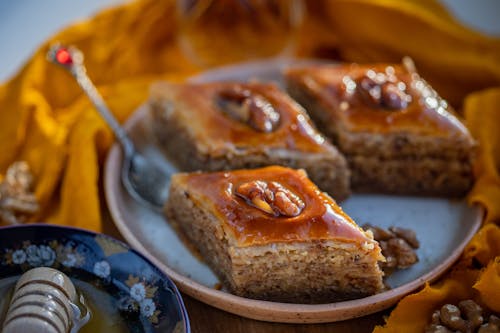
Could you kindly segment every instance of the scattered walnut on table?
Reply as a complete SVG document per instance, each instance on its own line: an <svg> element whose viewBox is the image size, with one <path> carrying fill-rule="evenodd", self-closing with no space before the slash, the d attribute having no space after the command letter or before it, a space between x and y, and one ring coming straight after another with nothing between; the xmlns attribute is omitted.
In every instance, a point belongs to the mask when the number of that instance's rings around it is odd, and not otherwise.
<svg viewBox="0 0 500 333"><path fill-rule="evenodd" d="M269 182L258 180L240 184L236 190L236 195L246 200L246 202L259 209L275 216L282 216L291 217L298 216L302 211L305 206L305 204L300 197L279 183L274 181Z"/></svg>
<svg viewBox="0 0 500 333"><path fill-rule="evenodd" d="M455 333L444 326L437 324L431 324L426 328L425 333Z"/></svg>
<svg viewBox="0 0 500 333"><path fill-rule="evenodd" d="M460 309L456 306L451 304L445 304L440 310L440 319L442 324L446 327L454 331L458 331L465 332L469 330L468 324L466 320L461 317L461 313Z"/></svg>
<svg viewBox="0 0 500 333"><path fill-rule="evenodd" d="M431 323L425 328L425 333L442 333L451 332L474 333L500 333L500 319L496 315L492 314L486 319L485 314L486 313L481 306L472 300L465 300L458 303L458 305L450 304L446 304L434 311L431 317Z"/></svg>
<svg viewBox="0 0 500 333"><path fill-rule="evenodd" d="M497 316L493 314L489 316L488 321L488 322L484 324L479 328L478 333L499 333L500 331L500 318Z"/></svg>
<svg viewBox="0 0 500 333"><path fill-rule="evenodd" d="M387 275L394 269L402 269L407 268L419 261L415 251L420 245L413 230L397 227L390 227L389 230L368 224L364 224L363 229L371 231L374 237L379 243L386 261L381 263L381 267Z"/></svg>
<svg viewBox="0 0 500 333"><path fill-rule="evenodd" d="M29 216L37 212L39 208L39 206L36 198L32 191L33 181L33 177L27 163L22 161L20 162L15 162L9 167L3 180L0 184L0 224L4 223L9 224L18 224L26 221Z"/></svg>

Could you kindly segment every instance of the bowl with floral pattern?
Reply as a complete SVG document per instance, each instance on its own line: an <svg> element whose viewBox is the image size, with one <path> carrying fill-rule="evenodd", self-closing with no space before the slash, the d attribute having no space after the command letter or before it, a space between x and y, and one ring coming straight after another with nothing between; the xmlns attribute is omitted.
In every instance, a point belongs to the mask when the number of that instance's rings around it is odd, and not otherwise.
<svg viewBox="0 0 500 333"><path fill-rule="evenodd" d="M95 322L91 325L94 333L101 330L95 328L114 327L123 329L105 330L111 332L190 332L189 320L180 294L172 281L146 258L120 241L105 235L74 228L42 224L31 224L22 226L0 227L0 300L8 297L8 284L14 284L17 277L34 267L51 267L61 271L71 278L77 289L88 298L89 308L96 313ZM2 320L2 307L0 303L0 328Z"/></svg>

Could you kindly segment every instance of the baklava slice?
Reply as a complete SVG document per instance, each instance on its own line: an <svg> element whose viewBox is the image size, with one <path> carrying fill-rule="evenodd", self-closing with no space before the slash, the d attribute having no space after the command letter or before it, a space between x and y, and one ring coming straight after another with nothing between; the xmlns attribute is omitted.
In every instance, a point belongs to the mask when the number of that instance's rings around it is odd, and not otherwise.
<svg viewBox="0 0 500 333"><path fill-rule="evenodd" d="M473 162L475 142L450 106L418 75L408 61L406 66L398 64L383 64L361 65L356 64L324 65L290 69L285 73L289 94L304 106L317 126L334 142L347 159L352 173L352 190L406 194L461 196L467 193L473 183Z"/></svg>
<svg viewBox="0 0 500 333"><path fill-rule="evenodd" d="M274 84L258 83L239 83L226 82L199 84L190 83L180 84L158 83L153 86L149 103L153 132L164 152L182 171L212 171L261 167L271 165L282 165L293 168L302 168L306 170L313 181L338 200L347 197L350 191L349 180L349 173L345 159L315 128L304 109Z"/></svg>
<svg viewBox="0 0 500 333"><path fill-rule="evenodd" d="M384 260L379 245L373 238L372 234L364 231L343 211L329 195L321 191L308 178L305 171L276 166L271 166L259 169L224 171L208 173L197 172L176 174L172 178L169 196L165 209L168 221L196 248L231 293L245 297L275 301L305 303L318 303L357 298L375 294L383 289L382 274L378 262Z"/></svg>

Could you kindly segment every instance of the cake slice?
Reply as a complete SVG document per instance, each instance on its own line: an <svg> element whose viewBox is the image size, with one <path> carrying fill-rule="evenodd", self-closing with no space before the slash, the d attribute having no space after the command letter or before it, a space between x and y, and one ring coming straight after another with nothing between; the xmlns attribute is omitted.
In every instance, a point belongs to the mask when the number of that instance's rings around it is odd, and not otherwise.
<svg viewBox="0 0 500 333"><path fill-rule="evenodd" d="M322 65L289 69L285 74L289 93L306 108L312 119L325 134L330 137L347 159L352 173L352 190L406 194L461 196L467 193L473 182L473 162L475 143L468 131L451 108L411 67L398 64L375 64L369 65L343 64L339 65Z"/></svg>
<svg viewBox="0 0 500 333"><path fill-rule="evenodd" d="M165 213L169 222L196 247L230 292L245 297L267 300L302 303L318 303L357 298L374 294L383 290L382 274L377 262L384 260L379 246L372 236L361 229L336 203L331 197L317 188L308 178L305 171L275 166L260 169L205 173L198 172L177 174L172 177L169 198L165 207Z"/></svg>
<svg viewBox="0 0 500 333"><path fill-rule="evenodd" d="M233 83L229 82L198 84L191 83L173 84L163 82L155 84L151 89L150 110L153 132L160 146L169 158L184 171L212 171L260 167L271 165L283 165L288 167L305 169L316 184L339 200L348 196L350 190L349 181L349 173L345 159L315 128L304 109L273 84L257 83Z"/></svg>

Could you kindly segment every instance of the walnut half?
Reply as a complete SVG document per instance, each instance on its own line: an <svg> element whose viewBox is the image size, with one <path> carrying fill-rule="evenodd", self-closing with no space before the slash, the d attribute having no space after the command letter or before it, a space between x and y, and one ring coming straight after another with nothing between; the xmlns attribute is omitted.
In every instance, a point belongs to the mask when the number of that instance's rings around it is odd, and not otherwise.
<svg viewBox="0 0 500 333"><path fill-rule="evenodd" d="M236 195L244 199L249 204L269 214L276 216L294 217L299 215L305 207L305 203L294 193L279 183L274 181L268 182L260 180L256 180L241 184L236 190Z"/></svg>
<svg viewBox="0 0 500 333"><path fill-rule="evenodd" d="M237 86L236 86L219 91L218 97L218 105L220 109L232 118L248 125L257 131L268 133L275 130L280 120L280 114L271 104L266 98L247 89L243 89Z"/></svg>
<svg viewBox="0 0 500 333"><path fill-rule="evenodd" d="M32 192L33 178L27 162L15 162L9 167L3 180L0 184L0 223L17 224L24 222L31 215L37 212L39 207L36 197Z"/></svg>

